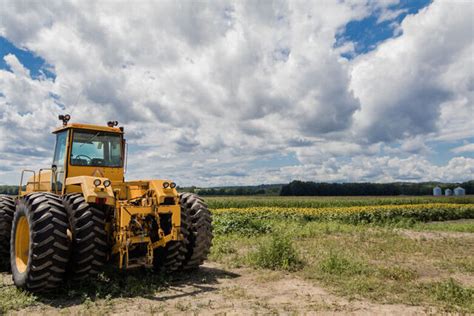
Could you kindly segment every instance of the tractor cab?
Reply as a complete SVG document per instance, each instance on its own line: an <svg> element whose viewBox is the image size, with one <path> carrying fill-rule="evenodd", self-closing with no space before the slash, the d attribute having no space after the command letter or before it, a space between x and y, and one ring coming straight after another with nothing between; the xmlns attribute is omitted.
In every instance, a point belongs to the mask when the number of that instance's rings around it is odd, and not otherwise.
<svg viewBox="0 0 474 316"><path fill-rule="evenodd" d="M20 193L20 195L33 191L51 191L60 194L68 193L65 186L65 179L70 178L84 176L88 176L106 178L113 182L124 182L125 143L122 127L117 127L118 121L108 122L106 126L93 125L72 123L68 123L70 115L60 115L59 118L64 124L53 132L56 136L56 141L52 164L51 168L41 169L37 172L30 170L23 170L21 182L23 181L24 173L32 173L33 175L26 184L26 190Z"/></svg>

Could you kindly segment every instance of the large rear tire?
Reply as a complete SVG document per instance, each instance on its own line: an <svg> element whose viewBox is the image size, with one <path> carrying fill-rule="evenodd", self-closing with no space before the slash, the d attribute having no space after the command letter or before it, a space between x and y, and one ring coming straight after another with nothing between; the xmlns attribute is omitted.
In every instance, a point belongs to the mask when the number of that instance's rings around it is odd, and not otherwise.
<svg viewBox="0 0 474 316"><path fill-rule="evenodd" d="M10 246L11 230L13 218L15 211L15 202L13 198L8 196L0 196L0 271L8 271L10 266Z"/></svg>
<svg viewBox="0 0 474 316"><path fill-rule="evenodd" d="M67 234L67 215L62 203L62 199L58 196L50 193L33 193L22 198L18 202L13 220L10 244L10 258L13 280L16 286L34 292L45 292L59 287L63 281L68 261L69 245Z"/></svg>
<svg viewBox="0 0 474 316"><path fill-rule="evenodd" d="M182 218L182 223L187 222L184 226L188 228L189 233L187 237L186 249L187 249L185 257L181 268L185 270L196 269L206 260L211 248L213 236L212 229L212 216L207 206L204 202L198 195L190 193L182 193L180 196L181 210L182 208L181 214L185 214Z"/></svg>
<svg viewBox="0 0 474 316"><path fill-rule="evenodd" d="M72 236L71 251L68 268L68 277L73 280L81 280L95 276L99 273L107 258L107 244L105 228L105 215L102 211L87 203L81 193L65 195L63 201L68 217L69 230L71 231Z"/></svg>
<svg viewBox="0 0 474 316"><path fill-rule="evenodd" d="M186 218L186 214L181 213L181 233L184 238L182 241L173 241L168 243L165 247L161 247L157 248L154 252L153 264L155 272L166 272L164 273L174 272L178 271L182 266L183 262L184 262L187 250L187 237L189 234L187 226L183 226L183 222L187 224Z"/></svg>
<svg viewBox="0 0 474 316"><path fill-rule="evenodd" d="M181 233L184 238L182 241L176 241L168 243L165 247L156 249L154 255L154 267L156 271L165 272L171 272L185 270L196 269L206 260L211 248L213 235L212 232L212 218L207 206L199 196L191 193L184 193L180 195L181 213Z"/></svg>

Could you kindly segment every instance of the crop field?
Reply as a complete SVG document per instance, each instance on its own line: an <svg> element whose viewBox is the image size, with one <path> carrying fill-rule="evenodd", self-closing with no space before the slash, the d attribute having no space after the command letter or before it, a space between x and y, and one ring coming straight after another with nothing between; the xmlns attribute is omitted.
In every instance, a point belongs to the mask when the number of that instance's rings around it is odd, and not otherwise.
<svg viewBox="0 0 474 316"><path fill-rule="evenodd" d="M321 313L392 314L474 313L474 196L458 197L295 197L207 197L206 201L213 213L214 240L208 262L198 271L180 275L157 275L148 270L130 271L120 274L112 270L105 271L98 279L75 286L68 285L59 292L39 297L22 292L13 287L7 273L2 274L3 282L0 286L0 313L75 314L224 314L317 314Z"/></svg>

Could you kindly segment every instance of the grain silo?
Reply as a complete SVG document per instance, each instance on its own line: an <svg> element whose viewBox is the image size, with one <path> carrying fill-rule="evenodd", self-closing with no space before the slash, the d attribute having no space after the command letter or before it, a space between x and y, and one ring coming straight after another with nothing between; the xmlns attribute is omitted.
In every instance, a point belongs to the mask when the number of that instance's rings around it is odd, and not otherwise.
<svg viewBox="0 0 474 316"><path fill-rule="evenodd" d="M465 189L461 187L458 187L454 189L454 195L457 196L463 196L467 193L465 193Z"/></svg>
<svg viewBox="0 0 474 316"><path fill-rule="evenodd" d="M433 188L433 195L436 196L441 196L442 194L442 189L438 186L437 186Z"/></svg>
<svg viewBox="0 0 474 316"><path fill-rule="evenodd" d="M448 188L448 189L445 190L445 196L452 196L453 195L453 191L452 190Z"/></svg>

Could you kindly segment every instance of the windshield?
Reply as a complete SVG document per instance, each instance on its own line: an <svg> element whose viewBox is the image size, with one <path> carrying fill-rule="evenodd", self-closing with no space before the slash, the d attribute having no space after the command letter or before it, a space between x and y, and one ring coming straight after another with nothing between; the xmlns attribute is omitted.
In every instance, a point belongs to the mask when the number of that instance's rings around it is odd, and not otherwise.
<svg viewBox="0 0 474 316"><path fill-rule="evenodd" d="M122 167L122 160L121 135L112 133L91 131L92 132L84 131L75 131L73 135L73 140L71 154L71 165L82 166L93 166L116 167Z"/></svg>

